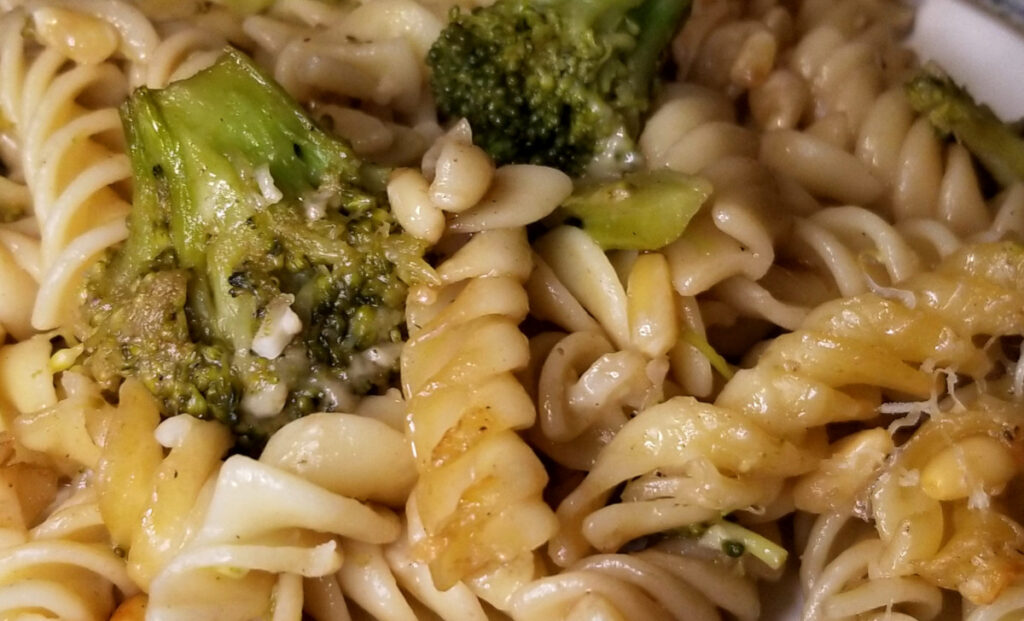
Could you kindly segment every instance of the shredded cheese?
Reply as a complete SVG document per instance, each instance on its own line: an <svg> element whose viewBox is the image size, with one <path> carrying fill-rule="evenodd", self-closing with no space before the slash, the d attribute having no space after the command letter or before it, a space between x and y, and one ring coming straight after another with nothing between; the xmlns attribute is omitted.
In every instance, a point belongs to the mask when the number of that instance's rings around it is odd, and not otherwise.
<svg viewBox="0 0 1024 621"><path fill-rule="evenodd" d="M264 164L254 170L254 176L262 196L265 201L265 204L270 205L280 202L284 196L280 189L276 186L268 165Z"/></svg>
<svg viewBox="0 0 1024 621"><path fill-rule="evenodd" d="M265 316L253 340L251 347L252 351L264 358L273 360L279 357L295 335L299 334L302 329L302 322L298 315L291 309L290 305L294 300L294 296L286 295L277 298L267 305Z"/></svg>

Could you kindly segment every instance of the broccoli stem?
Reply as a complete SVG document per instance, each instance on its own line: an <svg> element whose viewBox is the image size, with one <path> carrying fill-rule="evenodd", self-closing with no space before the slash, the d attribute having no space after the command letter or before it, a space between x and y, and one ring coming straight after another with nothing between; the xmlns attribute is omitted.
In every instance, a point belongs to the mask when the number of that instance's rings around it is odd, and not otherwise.
<svg viewBox="0 0 1024 621"><path fill-rule="evenodd" d="M638 92L647 85L652 83L666 49L676 33L679 25L688 17L692 3L688 0L649 0L638 7L632 14L638 23L642 34L638 38L637 46L627 61L630 76L635 88Z"/></svg>
<svg viewBox="0 0 1024 621"><path fill-rule="evenodd" d="M245 253L237 236L217 238L219 243L210 245L211 231L217 229L229 230L238 227L254 210L249 193L236 191L241 183L238 171L215 149L182 120L180 111L164 104L163 92L140 89L126 102L123 116L130 145L135 183L134 207L130 224L131 233L122 256L120 275L131 277L148 272L163 251L172 251L176 266L193 271L194 278L189 286L193 294L188 297L209 302L189 307L216 336L228 336L235 347L247 347L247 334L239 328L252 322L244 317L252 311L244 308L246 300L233 298L224 287L211 286L211 282L224 283L229 275L225 268ZM195 108L195 114L203 116L205 109L200 105ZM180 104L184 98L179 95L170 99Z"/></svg>
<svg viewBox="0 0 1024 621"><path fill-rule="evenodd" d="M707 358L712 367L726 380L730 380L734 376L734 371L725 358L715 350L705 337L690 329L686 329L681 333L680 340L691 345Z"/></svg>
<svg viewBox="0 0 1024 621"><path fill-rule="evenodd" d="M569 221L578 220L585 231L604 249L655 250L672 242L682 234L690 221L711 194L711 184L705 179L665 169L656 171L629 173L621 179L582 189L567 200L554 215L554 218Z"/></svg>
<svg viewBox="0 0 1024 621"><path fill-rule="evenodd" d="M1004 187L1024 180L1024 139L1003 122L986 106L976 103L967 92L948 78L929 74L919 74L907 84L906 91L912 107L920 114L924 114L935 127L945 134L951 134L971 151L999 184Z"/></svg>
<svg viewBox="0 0 1024 621"><path fill-rule="evenodd" d="M554 9L570 21L567 22L579 29L592 29L598 32L613 30L626 13L641 4L645 0L543 0L539 4Z"/></svg>
<svg viewBox="0 0 1024 621"><path fill-rule="evenodd" d="M181 184L173 181L183 177L182 158L177 153L177 142L168 130L158 107L149 91L140 91L123 105L122 115L135 182L133 202L136 206L130 213L129 228L133 232L118 256L119 268L112 270L112 274L119 277L118 282L111 283L115 289L122 287L150 269L152 263L166 250L186 246L189 225L195 226L195 213Z"/></svg>

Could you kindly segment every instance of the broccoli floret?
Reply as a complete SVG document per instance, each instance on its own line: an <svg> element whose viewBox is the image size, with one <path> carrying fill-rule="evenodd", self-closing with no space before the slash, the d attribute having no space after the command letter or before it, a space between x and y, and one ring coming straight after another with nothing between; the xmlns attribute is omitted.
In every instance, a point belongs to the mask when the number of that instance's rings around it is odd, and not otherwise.
<svg viewBox="0 0 1024 621"><path fill-rule="evenodd" d="M230 367L230 351L216 344L206 345L191 340L186 306L189 275L186 271L172 268L147 273L107 303L94 299L93 319L97 323L85 342L89 355L88 364L95 378L101 385L113 387L120 383L122 374L128 372L143 378L149 389L165 403L167 411L226 419L238 407Z"/></svg>
<svg viewBox="0 0 1024 621"><path fill-rule="evenodd" d="M905 87L913 109L927 116L932 125L945 134L951 134L971 151L1001 186L1006 187L1015 182L1024 181L1024 139L1008 125L1004 123L986 106L976 103L966 91L947 77L928 73L921 73L913 78Z"/></svg>
<svg viewBox="0 0 1024 621"><path fill-rule="evenodd" d="M454 7L449 22L428 53L432 87L439 111L444 117L469 119L475 141L499 163L519 162L552 165L572 175L610 176L639 165L634 142L649 105L666 47L689 12L690 0L499 0L492 5L465 13Z"/></svg>
<svg viewBox="0 0 1024 621"><path fill-rule="evenodd" d="M80 337L85 346L81 365L110 391L125 377L138 377L161 402L166 415L189 414L229 424L243 448L257 448L269 433L295 417L344 405L346 394L363 394L386 385L396 370L396 358L379 352L396 347L403 337L403 305L408 284L429 272L422 258L424 245L400 231L388 209L380 180L384 175L360 163L348 146L317 128L295 103L241 53L229 50L212 68L162 90L138 89L121 108L134 175L134 192L128 239L95 267L88 280Z"/></svg>

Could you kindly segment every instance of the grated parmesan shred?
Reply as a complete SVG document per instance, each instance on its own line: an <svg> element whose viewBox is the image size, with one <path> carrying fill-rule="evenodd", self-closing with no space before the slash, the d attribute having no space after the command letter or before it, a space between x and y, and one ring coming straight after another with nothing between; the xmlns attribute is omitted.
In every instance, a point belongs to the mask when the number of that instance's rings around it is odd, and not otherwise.
<svg viewBox="0 0 1024 621"><path fill-rule="evenodd" d="M904 428L917 426L920 422L922 414L926 414L933 418L941 415L943 410L939 400L940 395L938 391L934 389L928 399L923 401L895 401L881 404L877 409L880 414L891 415L904 415L890 422L887 431L892 435ZM959 412L965 408L956 395L956 388L958 380L956 370L950 367L936 367L935 360L927 359L920 365L920 370L936 377L944 375L945 391L945 396L953 402L952 409Z"/></svg>
<svg viewBox="0 0 1024 621"><path fill-rule="evenodd" d="M299 334L302 330L302 322L298 315L291 309L290 305L294 300L294 296L286 295L279 297L267 305L266 313L253 339L251 347L252 351L264 358L273 360L279 357L295 335Z"/></svg>
<svg viewBox="0 0 1024 621"><path fill-rule="evenodd" d="M262 196L266 205L271 205L279 202L285 197L280 189L276 186L268 165L264 164L254 170L254 176Z"/></svg>
<svg viewBox="0 0 1024 621"><path fill-rule="evenodd" d="M968 499L968 508L972 510L987 510L990 506L990 497L980 486L976 486L972 491Z"/></svg>
<svg viewBox="0 0 1024 621"><path fill-rule="evenodd" d="M257 418L267 418L278 415L283 409L286 403L289 391L288 387L284 382L279 382L260 387L257 391L245 392L240 404L242 411Z"/></svg>
<svg viewBox="0 0 1024 621"><path fill-rule="evenodd" d="M309 193L302 197L302 202L305 208L305 215L308 221L313 221L319 220L326 217L329 199L332 195L331 189L321 189Z"/></svg>
<svg viewBox="0 0 1024 621"><path fill-rule="evenodd" d="M914 292L904 289L882 285L872 278L870 274L865 273L865 280L870 291L880 297L897 301L910 309L916 308L916 296Z"/></svg>

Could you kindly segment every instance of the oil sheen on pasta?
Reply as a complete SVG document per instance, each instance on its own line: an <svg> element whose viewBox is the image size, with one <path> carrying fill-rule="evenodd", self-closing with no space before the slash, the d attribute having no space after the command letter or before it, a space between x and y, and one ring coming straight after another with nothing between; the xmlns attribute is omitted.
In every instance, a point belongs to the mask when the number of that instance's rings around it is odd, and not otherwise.
<svg viewBox="0 0 1024 621"><path fill-rule="evenodd" d="M0 618L193 620L300 619L760 619L776 613L807 619L1005 619L1024 613L1023 488L1024 180L993 165L973 133L938 122L904 86L921 71L901 41L913 22L912 9L889 0L699 0L668 46L664 75L631 146L640 174L692 180L700 198L643 246L612 244L587 232L586 218L561 207L581 184L571 173L530 162L499 163L475 142L473 123L437 114L427 59L456 5L464 16L476 0L313 0L78 2L0 0L0 449ZM427 263L399 297L398 337L386 361L400 372L366 392L338 380L301 376L325 406L276 430L261 451L239 455L227 426L174 415L139 381L103 382L75 362L83 275L128 236L134 205L132 166L117 109L140 87L162 90L215 64L229 44L247 56L318 124L376 172L374 191L392 227L425 253ZM254 196L271 197L287 184L257 164L244 171ZM305 219L326 207L307 194ZM788 566L795 588L776 584Z"/></svg>

